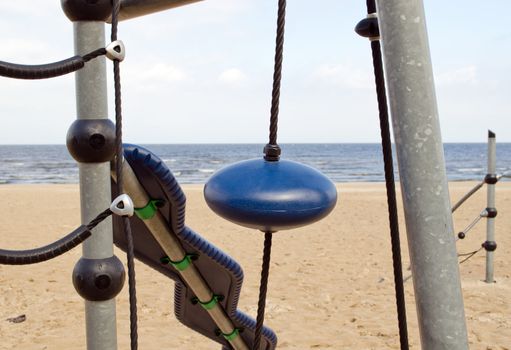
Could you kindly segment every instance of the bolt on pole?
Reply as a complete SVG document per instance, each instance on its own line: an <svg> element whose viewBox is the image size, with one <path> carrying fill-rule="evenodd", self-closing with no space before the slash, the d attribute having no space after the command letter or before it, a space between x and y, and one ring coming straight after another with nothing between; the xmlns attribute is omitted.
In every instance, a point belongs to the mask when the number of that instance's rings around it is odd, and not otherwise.
<svg viewBox="0 0 511 350"><path fill-rule="evenodd" d="M378 13L388 87L388 91L399 170L417 310L422 349L429 350L468 350L468 341L452 218L441 135L425 19L424 9L422 0L377 1Z"/></svg>

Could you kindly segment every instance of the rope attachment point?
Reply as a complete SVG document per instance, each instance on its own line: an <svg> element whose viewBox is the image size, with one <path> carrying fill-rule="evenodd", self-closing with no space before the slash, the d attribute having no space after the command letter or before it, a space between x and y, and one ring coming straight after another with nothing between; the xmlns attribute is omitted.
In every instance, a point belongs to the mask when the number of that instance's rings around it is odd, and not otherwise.
<svg viewBox="0 0 511 350"><path fill-rule="evenodd" d="M125 47L122 41L120 40L115 40L106 46L106 57L113 61L116 60L120 62L124 60L126 52Z"/></svg>
<svg viewBox="0 0 511 350"><path fill-rule="evenodd" d="M380 40L380 34L379 29L378 18L376 13L369 13L366 18L362 20L356 25L355 30L356 33L363 37L365 37L372 41Z"/></svg>
<svg viewBox="0 0 511 350"><path fill-rule="evenodd" d="M111 210L113 214L120 216L126 216L130 217L134 215L135 210L133 202L131 198L126 194L122 194L115 198L114 200L111 204L110 209Z"/></svg>
<svg viewBox="0 0 511 350"><path fill-rule="evenodd" d="M264 148L264 155L265 153L264 159L268 161L278 161L280 158L281 153L281 149L279 145L275 144L267 144Z"/></svg>
<svg viewBox="0 0 511 350"><path fill-rule="evenodd" d="M486 250L486 251L491 252L495 251L497 247L497 243L494 241L484 241L481 246Z"/></svg>

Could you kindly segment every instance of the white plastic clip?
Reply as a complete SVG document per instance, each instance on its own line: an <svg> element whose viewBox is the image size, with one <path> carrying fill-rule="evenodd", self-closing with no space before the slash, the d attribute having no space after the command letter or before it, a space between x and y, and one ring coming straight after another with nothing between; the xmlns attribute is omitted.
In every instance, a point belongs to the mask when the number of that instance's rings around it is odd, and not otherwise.
<svg viewBox="0 0 511 350"><path fill-rule="evenodd" d="M134 212L134 205L132 200L127 194L123 194L121 195L120 195L116 198L114 200L111 204L110 209L113 213L119 216L129 216L129 217L133 216Z"/></svg>
<svg viewBox="0 0 511 350"><path fill-rule="evenodd" d="M117 60L120 62L124 60L125 56L125 47L122 41L120 40L116 40L107 45L105 49L106 49L106 56L111 60Z"/></svg>

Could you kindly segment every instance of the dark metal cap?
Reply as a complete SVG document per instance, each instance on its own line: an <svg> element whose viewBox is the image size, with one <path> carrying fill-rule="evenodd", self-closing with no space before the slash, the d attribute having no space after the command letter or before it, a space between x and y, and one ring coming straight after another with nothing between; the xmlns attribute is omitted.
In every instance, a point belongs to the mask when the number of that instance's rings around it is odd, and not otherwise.
<svg viewBox="0 0 511 350"><path fill-rule="evenodd" d="M370 40L374 40L379 39L380 35L378 23L378 18L372 15L368 15L368 17L362 20L356 25L355 30L356 33L363 37L369 38Z"/></svg>
<svg viewBox="0 0 511 350"><path fill-rule="evenodd" d="M267 144L264 148L264 155L265 153L264 159L268 161L278 161L280 158L281 152L281 148L277 145Z"/></svg>
<svg viewBox="0 0 511 350"><path fill-rule="evenodd" d="M77 21L106 21L111 15L112 9L112 5L111 0L61 0L61 6L64 12L69 19L74 22Z"/></svg>

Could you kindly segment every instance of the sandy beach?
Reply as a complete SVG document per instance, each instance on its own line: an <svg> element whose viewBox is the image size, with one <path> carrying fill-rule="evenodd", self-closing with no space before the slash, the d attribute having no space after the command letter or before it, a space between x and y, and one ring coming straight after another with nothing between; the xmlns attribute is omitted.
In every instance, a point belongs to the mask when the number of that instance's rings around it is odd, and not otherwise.
<svg viewBox="0 0 511 350"><path fill-rule="evenodd" d="M382 183L351 183L338 185L339 201L333 213L322 221L308 227L275 234L267 303L266 325L274 329L279 338L278 349L399 349L385 187ZM80 247L54 260L31 266L0 266L0 349L85 349L85 331L82 300L72 287L71 276L74 265L81 255ZM482 251L460 266L470 349L503 350L511 347L511 182L497 184L497 200L495 274L496 284L484 283L486 253ZM0 190L0 247L4 249L27 249L46 244L68 233L80 224L78 185L1 185ZM182 326L173 315L173 282L140 263L136 263L138 293L139 349L220 349L218 345ZM183 186L188 198L187 225L232 256L244 268L245 276L239 307L243 311L255 317L263 240L263 233L234 225L216 216L204 203L201 186ZM483 188L454 214L455 231L463 230L486 206L486 189ZM118 349L129 349L128 283L117 298ZM412 281L406 283L407 314L411 349L420 349ZM459 254L477 250L485 239L486 231L485 219L481 221L457 246ZM451 198L453 203L474 186L474 182L450 182ZM400 206L403 263L407 277L409 263L403 215ZM6 320L23 314L27 316L25 322L13 323ZM115 253L122 261L126 260L124 253L116 248Z"/></svg>

